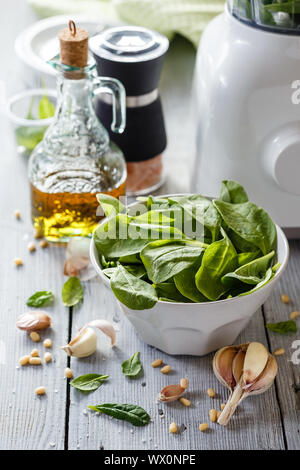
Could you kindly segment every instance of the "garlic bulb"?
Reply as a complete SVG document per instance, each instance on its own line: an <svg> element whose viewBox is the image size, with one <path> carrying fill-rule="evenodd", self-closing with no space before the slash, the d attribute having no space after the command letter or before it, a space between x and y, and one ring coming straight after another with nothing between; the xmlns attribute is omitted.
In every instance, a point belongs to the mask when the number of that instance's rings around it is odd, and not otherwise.
<svg viewBox="0 0 300 470"><path fill-rule="evenodd" d="M43 330L51 326L51 317L42 311L31 311L33 312L28 312L19 316L17 320L16 325L19 329L24 330L29 332Z"/></svg>
<svg viewBox="0 0 300 470"><path fill-rule="evenodd" d="M251 394L256 395L263 393L271 387L277 374L278 367L275 358L268 352L263 344L256 342L244 344L237 346L230 346L220 349L215 355L213 361L213 369L216 376L220 382L230 390L231 394L226 405L218 419L218 423L222 425L226 425L235 411L239 403L244 399Z"/></svg>
<svg viewBox="0 0 300 470"><path fill-rule="evenodd" d="M88 327L89 328L82 329L74 339L67 345L61 348L70 356L74 356L79 358L88 357L96 351L97 345L97 336L95 332L92 328Z"/></svg>

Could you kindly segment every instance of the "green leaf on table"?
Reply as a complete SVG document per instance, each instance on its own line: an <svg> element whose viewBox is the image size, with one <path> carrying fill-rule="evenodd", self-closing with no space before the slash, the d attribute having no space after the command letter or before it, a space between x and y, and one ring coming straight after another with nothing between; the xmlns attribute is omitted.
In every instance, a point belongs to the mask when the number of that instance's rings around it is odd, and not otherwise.
<svg viewBox="0 0 300 470"><path fill-rule="evenodd" d="M141 373L143 368L141 362L139 358L140 353L136 352L132 357L122 363L122 370L123 374L127 376L127 377L134 378L138 377Z"/></svg>
<svg viewBox="0 0 300 470"><path fill-rule="evenodd" d="M55 107L51 102L45 93L39 103L39 109L38 107L39 113L39 119L46 119L54 116L55 112Z"/></svg>
<svg viewBox="0 0 300 470"><path fill-rule="evenodd" d="M295 333L297 332L297 326L295 321L291 320L282 322L274 323L269 323L266 325L269 330L280 334Z"/></svg>
<svg viewBox="0 0 300 470"><path fill-rule="evenodd" d="M129 308L136 310L141 310L153 308L158 300L158 298L155 289L151 285L129 273L120 263L118 267L111 278L111 287L118 300Z"/></svg>
<svg viewBox="0 0 300 470"><path fill-rule="evenodd" d="M88 406L88 408L94 411L102 413L108 415L117 419L126 421L130 423L135 426L144 426L150 423L150 417L148 413L144 409L137 405L127 404L107 403L94 406Z"/></svg>
<svg viewBox="0 0 300 470"><path fill-rule="evenodd" d="M71 387L72 386L83 393L88 393L92 392L96 390L102 385L103 381L107 380L109 377L108 375L92 374L88 374L77 377L70 382Z"/></svg>
<svg viewBox="0 0 300 470"><path fill-rule="evenodd" d="M246 192L242 186L238 183L234 181L229 180L225 180L222 182L221 189L220 197L219 199L225 202L235 204L248 202L248 197Z"/></svg>
<svg viewBox="0 0 300 470"><path fill-rule="evenodd" d="M74 306L80 302L83 298L83 289L80 281L78 277L73 276L68 279L64 284L62 290L62 300L65 306L70 307Z"/></svg>
<svg viewBox="0 0 300 470"><path fill-rule="evenodd" d="M26 305L31 307L38 308L42 306L46 306L51 304L53 302L54 298L52 291L37 291L37 292L30 296L27 301Z"/></svg>

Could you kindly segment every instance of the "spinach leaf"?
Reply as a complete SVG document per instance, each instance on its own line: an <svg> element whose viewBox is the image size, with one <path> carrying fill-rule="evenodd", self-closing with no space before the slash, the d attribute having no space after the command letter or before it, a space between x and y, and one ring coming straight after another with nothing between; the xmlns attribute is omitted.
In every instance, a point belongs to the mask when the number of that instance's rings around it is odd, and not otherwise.
<svg viewBox="0 0 300 470"><path fill-rule="evenodd" d="M39 103L39 119L46 119L54 116L55 112L55 107L51 102L47 96L45 93Z"/></svg>
<svg viewBox="0 0 300 470"><path fill-rule="evenodd" d="M132 357L122 363L122 370L123 374L130 378L134 378L138 377L141 373L143 368L141 362L139 358L140 353L136 352Z"/></svg>
<svg viewBox="0 0 300 470"><path fill-rule="evenodd" d="M26 305L31 307L38 308L42 306L46 306L51 304L52 302L53 304L54 296L52 292L53 291L38 291L29 297L26 303Z"/></svg>
<svg viewBox="0 0 300 470"><path fill-rule="evenodd" d="M156 284L152 284L155 289L157 293L159 300L167 301L172 302L181 302L186 303L190 301L180 293L172 279L172 282L167 282Z"/></svg>
<svg viewBox="0 0 300 470"><path fill-rule="evenodd" d="M69 307L74 306L80 302L83 298L83 289L80 281L78 277L73 276L68 279L64 284L62 290L62 300L65 306Z"/></svg>
<svg viewBox="0 0 300 470"><path fill-rule="evenodd" d="M116 215L121 212L125 211L126 207L116 198L109 195L100 193L96 195L97 199L103 210L106 217L108 217L112 215Z"/></svg>
<svg viewBox="0 0 300 470"><path fill-rule="evenodd" d="M160 240L149 243L142 251L140 255L143 263L147 271L148 276L151 281L156 284L161 283L169 279L185 269L192 266L199 257L207 245L201 242L189 240L185 241Z"/></svg>
<svg viewBox="0 0 300 470"><path fill-rule="evenodd" d="M202 302L206 302L209 300L203 296L197 288L195 280L195 277L201 265L202 261L202 254L194 265L189 268L182 271L174 277L175 284L178 290L183 296L192 301L197 303Z"/></svg>
<svg viewBox="0 0 300 470"><path fill-rule="evenodd" d="M147 273L143 265L136 265L138 266L132 265L123 265L124 267L129 273L138 278L141 279L145 278ZM109 278L111 278L118 268L119 267L113 267L109 268L103 269L103 273Z"/></svg>
<svg viewBox="0 0 300 470"><path fill-rule="evenodd" d="M234 181L229 180L225 180L222 182L221 189L220 197L219 199L225 202L235 204L241 203L248 202L248 198L247 194L242 186L238 183Z"/></svg>
<svg viewBox="0 0 300 470"><path fill-rule="evenodd" d="M224 286L221 281L222 276L236 268L237 264L237 254L233 245L223 229L222 230L223 239L222 239L211 244L204 253L202 263L195 277L196 286L201 293L210 300L218 300L227 290Z"/></svg>
<svg viewBox="0 0 300 470"><path fill-rule="evenodd" d="M126 421L130 423L135 426L144 426L150 423L150 417L148 413L144 409L137 405L125 404L107 403L94 406L88 406L88 408L94 411L102 413L113 417L117 419Z"/></svg>
<svg viewBox="0 0 300 470"><path fill-rule="evenodd" d="M260 252L258 249L257 251L245 253L239 253L238 256L238 266L240 267L258 258L260 254Z"/></svg>
<svg viewBox="0 0 300 470"><path fill-rule="evenodd" d="M282 322L274 323L269 323L266 325L269 330L280 334L295 333L297 332L297 326L295 321L291 320Z"/></svg>
<svg viewBox="0 0 300 470"><path fill-rule="evenodd" d="M109 376L108 375L92 374L87 374L78 377L74 379L70 382L70 385L75 388L84 393L89 393L98 389L107 378L108 380Z"/></svg>
<svg viewBox="0 0 300 470"><path fill-rule="evenodd" d="M262 252L264 256L276 248L277 234L275 225L266 212L261 208L250 202L239 204L232 204L218 200L214 200L213 202L226 224L230 229L243 239L259 248Z"/></svg>
<svg viewBox="0 0 300 470"><path fill-rule="evenodd" d="M230 288L242 282L248 284L256 285L261 282L264 278L272 260L274 258L275 252L273 251L270 253L260 258L254 260L249 263L244 265L233 272L229 273L222 277L222 282L224 286Z"/></svg>
<svg viewBox="0 0 300 470"><path fill-rule="evenodd" d="M248 291L235 294L236 295L241 296L248 295L256 291L267 284L273 279L274 275L272 268L269 268L267 271L265 276L263 280L256 285L255 287ZM247 285L245 284L244 284L245 286Z"/></svg>
<svg viewBox="0 0 300 470"><path fill-rule="evenodd" d="M155 289L148 283L132 275L120 264L111 279L111 287L118 300L129 308L137 310L151 309L157 303L158 299Z"/></svg>

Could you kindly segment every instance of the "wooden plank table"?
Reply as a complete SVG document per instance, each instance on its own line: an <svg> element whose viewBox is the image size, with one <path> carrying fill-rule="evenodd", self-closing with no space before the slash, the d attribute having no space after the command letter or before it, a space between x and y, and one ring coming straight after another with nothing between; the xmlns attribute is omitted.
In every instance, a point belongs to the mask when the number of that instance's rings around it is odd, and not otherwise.
<svg viewBox="0 0 300 470"><path fill-rule="evenodd" d="M218 409L228 396L227 392L215 379L211 366L212 355L200 358L182 357L170 357L144 344L122 314L109 290L95 278L84 284L84 303L78 308L67 310L60 301L61 288L65 279L62 273L65 248L53 246L30 254L26 246L32 238L30 219L28 183L26 173L26 160L17 155L10 127L4 115L3 92L0 96L0 136L2 145L0 181L1 199L0 239L1 253L0 288L0 449L162 449L186 450L193 449L299 449L300 365L295 365L290 361L300 335L282 336L271 333L265 327L267 322L287 319L290 311L300 309L300 244L296 241L291 242L291 260L286 274L267 303L257 313L236 343L254 340L263 342L272 351L280 347L286 348L286 355L278 357L279 373L276 383L269 392L245 401L227 429L212 423L208 433L198 432L199 422L208 421L208 410L213 407ZM169 145L165 156L167 181L160 193L189 191L193 162L192 120L189 113L194 52L191 46L182 39L177 39L169 51L164 70L161 85L168 129ZM53 363L39 367L18 367L18 358L31 351L34 345L27 335L15 328L16 317L26 310L25 301L34 291L51 288L56 294L55 306L47 309L53 317L53 329L41 336L53 339ZM0 72L0 94L6 86L8 94L22 89L26 83L26 77L20 75L20 67L13 53L13 43L16 33L36 19L24 0L9 0L0 19L0 30L8 46L2 52L2 66ZM60 349L84 322L98 317L112 319L119 327L117 346L111 350L105 338L101 342L100 351L84 360L68 359ZM146 428L132 428L129 424L87 411L87 405L109 401L138 403L150 413L153 421ZM110 375L110 380L96 392L86 396L69 387L64 378L64 368L71 365L75 376L90 372L97 372ZM167 383L176 383L183 376L188 376L190 383L188 395L193 405L189 410L178 403L166 405L156 403L156 395ZM120 364L136 351L140 351L145 374L137 380L127 380L122 374ZM151 367L151 361L160 356L165 362L171 364L173 372L167 377ZM181 435L169 435L168 428L171 420L187 428ZM47 386L47 395L39 398L34 395L34 388L40 385ZM279 297L282 292L290 294L292 305L283 305ZM12 260L18 256L24 259L24 266L16 269ZM208 387L214 387L217 392L216 398L210 399L205 392ZM13 211L18 208L22 215L20 222L15 220ZM43 353L43 345L37 346Z"/></svg>

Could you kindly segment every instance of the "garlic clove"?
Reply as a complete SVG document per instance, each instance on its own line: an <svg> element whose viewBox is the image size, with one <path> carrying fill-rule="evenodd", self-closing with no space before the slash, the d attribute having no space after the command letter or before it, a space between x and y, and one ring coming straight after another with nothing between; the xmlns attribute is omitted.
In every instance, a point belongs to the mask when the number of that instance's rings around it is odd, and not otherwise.
<svg viewBox="0 0 300 470"><path fill-rule="evenodd" d="M217 378L223 385L232 390L236 384L232 371L232 366L233 360L236 355L238 351L238 347L233 346L229 346L221 349L215 354L213 361L213 369L215 374Z"/></svg>
<svg viewBox="0 0 300 470"><path fill-rule="evenodd" d="M110 338L112 348L115 344L116 340L116 331L112 323L106 320L101 319L97 319L90 322L86 324L83 328L89 327L93 327L97 328Z"/></svg>
<svg viewBox="0 0 300 470"><path fill-rule="evenodd" d="M245 386L252 384L259 376L264 369L267 363L269 357L269 353L263 344L257 342L253 342L249 344L247 349L244 362L243 377L243 381Z"/></svg>
<svg viewBox="0 0 300 470"><path fill-rule="evenodd" d="M70 276L77 276L83 281L87 281L91 279L96 276L96 271L94 270L90 261L89 251L90 247L90 239L83 237L73 237L69 242L67 246L66 255L66 260L64 266L64 274Z"/></svg>
<svg viewBox="0 0 300 470"><path fill-rule="evenodd" d="M73 340L67 345L61 348L70 356L81 358L89 356L95 352L97 347L97 336L95 332L92 328L87 327L87 328L81 330Z"/></svg>
<svg viewBox="0 0 300 470"><path fill-rule="evenodd" d="M269 389L272 385L274 381L278 371L278 366L276 361L274 357L270 353L267 364L261 375L258 378L246 391L251 392L251 395L257 395L263 393Z"/></svg>
<svg viewBox="0 0 300 470"><path fill-rule="evenodd" d="M236 355L233 360L232 365L232 371L234 378L237 384L239 382L241 377L243 373L243 371L245 356L246 353L241 349Z"/></svg>
<svg viewBox="0 0 300 470"><path fill-rule="evenodd" d="M186 389L182 387L178 384L174 385L169 385L163 388L160 393L158 397L159 400L163 402L172 402L177 400L182 396Z"/></svg>
<svg viewBox="0 0 300 470"><path fill-rule="evenodd" d="M43 330L51 326L51 317L42 311L35 311L33 312L28 312L18 317L16 324L17 327L22 330L31 332L32 331L36 331Z"/></svg>

